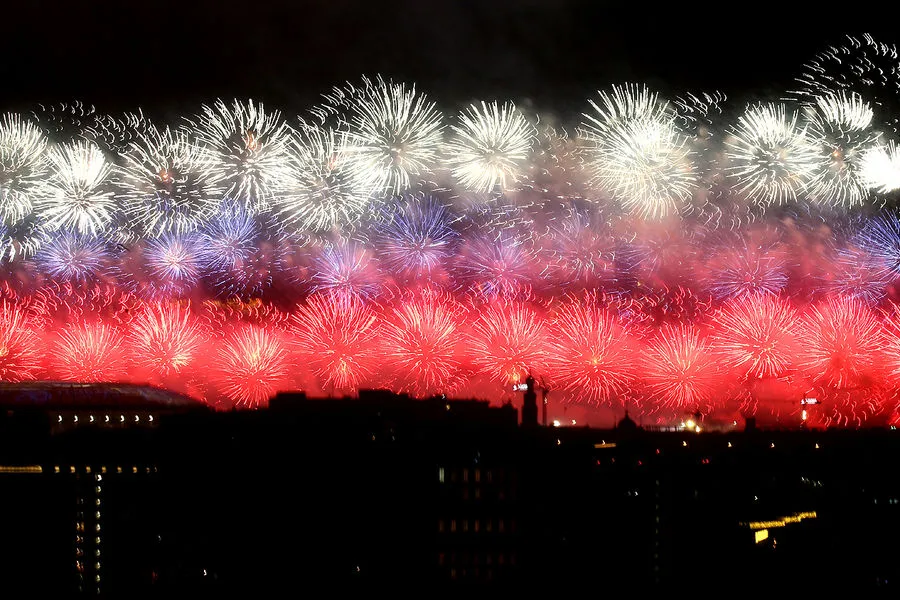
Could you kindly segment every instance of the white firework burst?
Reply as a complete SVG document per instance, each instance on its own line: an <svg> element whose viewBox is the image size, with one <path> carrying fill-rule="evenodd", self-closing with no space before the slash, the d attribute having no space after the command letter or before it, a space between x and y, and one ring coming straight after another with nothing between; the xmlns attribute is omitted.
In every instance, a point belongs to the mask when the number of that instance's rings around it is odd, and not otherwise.
<svg viewBox="0 0 900 600"><path fill-rule="evenodd" d="M732 164L729 168L730 174L735 178L737 190L748 198L764 204L781 203L797 199L798 194L804 189L816 167L818 153L805 128L799 126L797 113L789 112L783 104L764 104L748 107L726 140L726 154Z"/></svg>
<svg viewBox="0 0 900 600"><path fill-rule="evenodd" d="M109 184L109 178L112 168L100 148L91 142L81 141L54 147L49 154L52 175L49 179L47 193L36 200L35 210L48 230L70 229L82 234L99 235L116 216L117 208L116 198Z"/></svg>
<svg viewBox="0 0 900 600"><path fill-rule="evenodd" d="M187 131L152 128L136 137L124 155L124 165L120 172L120 186L122 190L123 208L128 219L145 235L158 236L170 233L182 234L196 230L215 214L223 195L222 187L209 152L193 142Z"/></svg>
<svg viewBox="0 0 900 600"><path fill-rule="evenodd" d="M20 221L32 212L35 197L42 195L46 180L47 165L46 160L46 142L40 128L16 114L6 113L0 120L0 221L10 226Z"/></svg>
<svg viewBox="0 0 900 600"><path fill-rule="evenodd" d="M480 107L473 104L458 116L459 124L451 127L454 133L447 145L450 166L454 177L469 190L479 192L490 192L498 186L504 190L514 185L523 175L527 167L526 163L537 131L510 101L501 105L495 102L489 104L482 102Z"/></svg>
<svg viewBox="0 0 900 600"><path fill-rule="evenodd" d="M858 95L841 92L817 98L815 108L809 109L809 131L811 142L817 147L819 155L816 167L807 186L807 192L812 200L833 205L852 206L861 204L866 199L867 190L860 176L860 161L863 155L877 140L879 135L871 129L873 114L872 107Z"/></svg>
<svg viewBox="0 0 900 600"><path fill-rule="evenodd" d="M887 144L877 146L866 151L861 160L860 179L866 187L880 193L890 193L900 188L900 149L892 141Z"/></svg>
<svg viewBox="0 0 900 600"><path fill-rule="evenodd" d="M268 209L274 193L283 186L289 174L288 168L290 129L278 111L266 111L261 103L234 101L231 107L219 100L211 106L204 105L196 122L190 121L195 130L199 142L206 144L213 154L212 168L217 172L216 178L222 180L227 195L240 201L251 212L262 212Z"/></svg>
<svg viewBox="0 0 900 600"><path fill-rule="evenodd" d="M900 129L900 54L895 46L877 41L869 33L860 37L846 36L841 45L833 46L818 54L804 66L801 75L797 78L798 88L789 94L806 104L813 105L818 97L830 95L838 91L857 94L872 103L878 130L885 124L897 133Z"/></svg>
<svg viewBox="0 0 900 600"><path fill-rule="evenodd" d="M645 218L660 218L677 212L682 205L690 200L698 180L698 173L687 137L679 132L673 116L666 103L644 86L614 87L611 94L601 93L601 103L590 102L596 114L585 114L586 120L582 127L582 136L587 143L588 167L592 174L594 183L606 190L630 212Z"/></svg>
<svg viewBox="0 0 900 600"><path fill-rule="evenodd" d="M348 169L361 187L370 188L375 192L400 193L410 188L413 180L429 173L437 163L442 142L443 118L436 105L412 86L385 81L379 77L374 81L364 78L361 85L335 89L331 94L325 96L326 105L313 111L323 120L334 114L341 114L348 134Z"/></svg>
<svg viewBox="0 0 900 600"><path fill-rule="evenodd" d="M301 123L293 140L288 164L289 174L282 189L273 205L273 211L285 225L304 231L328 231L356 223L367 206L370 195L368 189L359 186L347 169L348 157L346 133L323 127Z"/></svg>

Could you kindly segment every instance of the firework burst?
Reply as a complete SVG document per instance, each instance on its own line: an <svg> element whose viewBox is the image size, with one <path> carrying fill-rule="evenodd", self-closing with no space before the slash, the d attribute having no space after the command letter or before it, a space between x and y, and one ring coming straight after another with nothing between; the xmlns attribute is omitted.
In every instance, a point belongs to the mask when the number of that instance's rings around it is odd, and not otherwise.
<svg viewBox="0 0 900 600"><path fill-rule="evenodd" d="M861 160L860 179L867 188L883 194L893 192L900 188L900 150L892 141L887 144L874 147L864 153Z"/></svg>
<svg viewBox="0 0 900 600"><path fill-rule="evenodd" d="M131 324L131 351L135 367L140 371L147 371L154 377L164 380L186 371L196 358L204 337L202 328L187 306L175 304L151 304L146 306Z"/></svg>
<svg viewBox="0 0 900 600"><path fill-rule="evenodd" d="M596 114L584 114L587 119L581 132L588 144L589 161L588 168L593 172L594 180L622 204L625 209L641 217L655 219L677 213L691 198L698 181L698 175L687 139L677 128L674 117L667 104L644 87L615 87L612 94L601 93L601 103L590 102Z"/></svg>
<svg viewBox="0 0 900 600"><path fill-rule="evenodd" d="M435 198L414 196L406 198L405 202L396 206L386 213L379 228L377 248L382 269L386 275L409 281L441 278L444 268L454 253L458 243L459 235L452 227L454 218L446 207Z"/></svg>
<svg viewBox="0 0 900 600"><path fill-rule="evenodd" d="M285 224L303 231L319 232L340 230L351 226L358 221L370 202L370 191L353 179L349 169L348 133L301 123L292 141L287 177L274 203L273 210Z"/></svg>
<svg viewBox="0 0 900 600"><path fill-rule="evenodd" d="M872 108L857 95L837 94L818 98L814 110L810 110L809 127L810 140L819 150L819 158L816 169L812 173L806 190L812 201L833 205L851 207L863 203L868 193L864 182L860 176L860 163L862 158L878 139L878 134L871 129Z"/></svg>
<svg viewBox="0 0 900 600"><path fill-rule="evenodd" d="M108 241L101 238L79 235L68 232L61 232L45 243L35 257L35 261L42 272L59 281L69 281L80 284L84 284L106 280L111 273L113 258Z"/></svg>
<svg viewBox="0 0 900 600"><path fill-rule="evenodd" d="M39 128L15 114L5 114L0 121L0 222L10 225L16 224L32 212L35 198L44 195L47 169L46 156L46 142Z"/></svg>
<svg viewBox="0 0 900 600"><path fill-rule="evenodd" d="M295 340L300 353L314 374L325 388L348 391L356 389L373 374L378 357L378 351L375 339L378 331L376 313L355 295L342 293L318 293L310 296L305 304L299 307L293 316Z"/></svg>
<svg viewBox="0 0 900 600"><path fill-rule="evenodd" d="M799 358L799 366L806 371L814 381L833 388L850 388L862 385L878 375L884 343L884 328L873 312L860 301L852 298L834 297L819 305L812 307L805 316L800 326L800 339L804 341Z"/></svg>
<svg viewBox="0 0 900 600"><path fill-rule="evenodd" d="M222 197L222 190L217 181L218 172L212 169L213 164L211 154L191 141L187 131L152 128L131 142L124 156L124 166L121 170L120 183L125 212L129 220L140 224L139 229L144 235L155 236L169 233L180 234L194 231L215 215Z"/></svg>
<svg viewBox="0 0 900 600"><path fill-rule="evenodd" d="M361 85L335 89L331 94L325 96L326 103L314 113L320 116L339 113L345 118L348 135L347 169L361 187L391 194L400 193L410 188L415 179L427 175L436 166L442 141L442 115L435 105L412 87L383 80L379 77L374 81L364 78Z"/></svg>
<svg viewBox="0 0 900 600"><path fill-rule="evenodd" d="M472 364L480 373L501 384L523 381L528 374L536 375L544 371L546 357L544 352L545 336L544 323L534 308L523 302L500 298L482 307L476 320L467 335L467 348Z"/></svg>
<svg viewBox="0 0 900 600"><path fill-rule="evenodd" d="M412 391L420 395L451 392L461 384L461 360L459 346L462 339L463 308L452 296L442 293L424 291L413 297L406 297L389 309L383 320L379 335L380 351L384 363L392 367L396 388Z"/></svg>
<svg viewBox="0 0 900 600"><path fill-rule="evenodd" d="M267 112L261 103L234 101L231 107L220 100L210 106L204 105L196 122L190 122L201 144L205 144L212 153L214 175L213 179L222 181L227 195L242 202L245 209L253 213L267 210L276 191L282 189L289 178L289 146L291 130L278 111Z"/></svg>
<svg viewBox="0 0 900 600"><path fill-rule="evenodd" d="M716 325L712 343L712 351L724 361L726 368L735 371L743 378L769 378L783 376L792 365L800 346L794 332L798 316L797 312L786 300L770 295L755 295L730 302L717 312L713 318Z"/></svg>
<svg viewBox="0 0 900 600"><path fill-rule="evenodd" d="M679 412L692 411L708 412L712 407L719 380L719 370L709 350L709 342L701 338L696 329L684 324L674 325L664 325L646 347L643 358L642 375L650 398L666 409Z"/></svg>
<svg viewBox="0 0 900 600"><path fill-rule="evenodd" d="M78 325L71 325L59 333L50 357L51 369L56 376L68 381L89 382L104 382L117 381L125 376L123 340L122 334L115 328L103 322Z"/></svg>
<svg viewBox="0 0 900 600"><path fill-rule="evenodd" d="M502 190L509 189L522 177L535 135L535 129L512 103L499 104L495 102L489 104L482 102L480 106L472 105L458 116L459 124L452 126L453 135L446 146L446 152L449 157L449 165L456 180L467 189L478 192L491 192L498 186Z"/></svg>
<svg viewBox="0 0 900 600"><path fill-rule="evenodd" d="M588 296L586 300L571 298L559 309L549 325L551 354L548 358L548 367L564 390L571 393L574 401L594 405L622 404L632 393L636 379L634 356L634 343L623 324L614 312L599 305L594 297Z"/></svg>
<svg viewBox="0 0 900 600"><path fill-rule="evenodd" d="M286 345L276 333L254 326L245 326L235 329L219 346L211 366L214 373L213 384L221 394L238 406L258 407L266 405L268 399L278 391L291 387L289 357Z"/></svg>
<svg viewBox="0 0 900 600"><path fill-rule="evenodd" d="M3 300L0 304L0 381L7 382L15 382L37 379L42 370L42 359L44 354L40 338L32 327L31 319L21 307Z"/></svg>
<svg viewBox="0 0 900 600"><path fill-rule="evenodd" d="M726 141L726 154L732 165L728 170L735 180L737 191L748 198L765 204L779 204L797 199L799 193L804 189L815 169L818 159L818 153L805 128L799 125L797 113L787 111L783 104L764 104L750 107L739 119Z"/></svg>
<svg viewBox="0 0 900 600"><path fill-rule="evenodd" d="M76 142L51 149L49 159L52 169L52 175L47 185L47 193L36 200L35 210L48 230L71 229L83 234L96 236L104 233L116 215L118 206L109 182L112 165L107 161L99 147L89 142Z"/></svg>

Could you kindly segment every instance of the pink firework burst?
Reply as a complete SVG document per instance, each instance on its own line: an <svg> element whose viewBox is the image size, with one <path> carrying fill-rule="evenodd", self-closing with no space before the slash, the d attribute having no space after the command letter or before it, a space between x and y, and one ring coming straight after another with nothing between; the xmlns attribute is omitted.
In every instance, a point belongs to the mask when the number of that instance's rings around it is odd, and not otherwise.
<svg viewBox="0 0 900 600"><path fill-rule="evenodd" d="M868 385L883 375L885 329L874 313L860 299L845 297L833 297L818 305L811 307L800 324L800 338L803 342L799 358L799 365L816 383L835 388L851 388Z"/></svg>
<svg viewBox="0 0 900 600"><path fill-rule="evenodd" d="M634 342L616 313L598 304L595 297L589 295L585 300L570 298L562 305L549 325L551 354L548 365L556 380L574 401L597 405L609 405L630 395L636 377L634 361Z"/></svg>
<svg viewBox="0 0 900 600"><path fill-rule="evenodd" d="M297 346L306 363L324 386L342 390L353 390L373 373L378 356L378 351L375 337L377 333L375 312L355 294L335 292L313 293L293 316L293 326Z"/></svg>
<svg viewBox="0 0 900 600"><path fill-rule="evenodd" d="M203 329L197 319L192 315L188 304L147 304L131 324L131 352L134 363L138 370L148 372L152 377L165 379L184 372L194 361L204 337Z"/></svg>
<svg viewBox="0 0 900 600"><path fill-rule="evenodd" d="M258 327L245 325L234 330L222 343L215 355L212 367L214 387L237 406L255 407L267 404L269 398L277 392L291 387L289 376L290 371L289 354L286 345L277 333Z"/></svg>
<svg viewBox="0 0 900 600"><path fill-rule="evenodd" d="M677 411L698 410L705 413L712 410L720 373L710 350L708 342L701 337L695 328L683 324L663 326L646 348L643 357L643 379L650 397L661 407Z"/></svg>
<svg viewBox="0 0 900 600"><path fill-rule="evenodd" d="M723 359L726 367L734 371L742 378L768 378L781 376L790 368L799 349L794 330L797 320L797 312L786 300L766 294L748 297L728 303L715 314L714 319L716 326L713 338L713 351Z"/></svg>
<svg viewBox="0 0 900 600"><path fill-rule="evenodd" d="M523 381L528 373L538 374L545 369L545 332L543 319L533 308L524 302L499 298L481 308L479 316L468 333L468 352L473 366L483 374L489 376L492 380L504 383Z"/></svg>
<svg viewBox="0 0 900 600"><path fill-rule="evenodd" d="M92 323L79 325L70 325L59 333L50 358L52 370L55 375L65 380L83 382L100 382L117 381L125 377L123 339L121 332L107 323Z"/></svg>
<svg viewBox="0 0 900 600"><path fill-rule="evenodd" d="M18 305L2 300L0 304L0 381L11 382L16 382L36 379L41 370L41 340L32 327L31 321L28 315Z"/></svg>
<svg viewBox="0 0 900 600"><path fill-rule="evenodd" d="M462 306L448 294L426 291L404 298L387 311L380 333L381 354L385 363L393 368L395 381L401 389L408 389L419 395L425 395L451 391L461 384L461 368L459 349L462 335L461 328L464 316Z"/></svg>

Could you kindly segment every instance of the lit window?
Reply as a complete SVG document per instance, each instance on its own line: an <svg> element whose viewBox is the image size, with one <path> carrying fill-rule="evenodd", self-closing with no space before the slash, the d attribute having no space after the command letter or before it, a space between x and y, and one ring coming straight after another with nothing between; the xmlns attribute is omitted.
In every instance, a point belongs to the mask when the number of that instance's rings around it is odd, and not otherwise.
<svg viewBox="0 0 900 600"><path fill-rule="evenodd" d="M85 472L89 474L91 473L91 468L90 466L86 466L85 468Z"/></svg>
<svg viewBox="0 0 900 600"><path fill-rule="evenodd" d="M120 415L120 422L124 423L125 421L125 419L124 415Z"/></svg>
<svg viewBox="0 0 900 600"><path fill-rule="evenodd" d="M138 470L137 466L133 466L133 474L137 474Z"/></svg>
<svg viewBox="0 0 900 600"><path fill-rule="evenodd" d="M119 466L117 468L117 473L121 474L122 472L122 468L123 467Z"/></svg>
<svg viewBox="0 0 900 600"><path fill-rule="evenodd" d="M152 421L153 423L154 419L153 415L149 415L148 419L151 423Z"/></svg>
<svg viewBox="0 0 900 600"><path fill-rule="evenodd" d="M105 415L105 422L108 423L110 422L110 418L109 415Z"/></svg>
<svg viewBox="0 0 900 600"><path fill-rule="evenodd" d="M101 473L105 474L107 471L107 470L106 466L102 466L101 469Z"/></svg>
<svg viewBox="0 0 900 600"><path fill-rule="evenodd" d="M444 483L445 481L445 471L443 467L439 467L438 472L438 478L440 483Z"/></svg>
<svg viewBox="0 0 900 600"><path fill-rule="evenodd" d="M76 471L76 470L75 466L70 466L70 471L73 475Z"/></svg>
<svg viewBox="0 0 900 600"><path fill-rule="evenodd" d="M102 491L100 486L96 486L95 488L95 492L96 494L100 494L101 492Z"/></svg>
<svg viewBox="0 0 900 600"><path fill-rule="evenodd" d="M78 417L76 414L74 417L74 422L77 423L78 421Z"/></svg>
<svg viewBox="0 0 900 600"><path fill-rule="evenodd" d="M93 415L90 415L89 418L89 422L93 423L94 421L95 420Z"/></svg>
<svg viewBox="0 0 900 600"><path fill-rule="evenodd" d="M55 467L54 465L54 472L56 473L60 473L60 468L57 464Z"/></svg>
<svg viewBox="0 0 900 600"><path fill-rule="evenodd" d="M140 416L138 415L134 415L135 421L136 422L140 422Z"/></svg>

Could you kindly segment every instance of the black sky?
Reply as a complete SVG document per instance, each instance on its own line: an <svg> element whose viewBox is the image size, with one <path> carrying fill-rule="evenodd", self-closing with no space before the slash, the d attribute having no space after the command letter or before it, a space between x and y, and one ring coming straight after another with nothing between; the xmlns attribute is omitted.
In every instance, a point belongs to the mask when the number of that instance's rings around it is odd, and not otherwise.
<svg viewBox="0 0 900 600"><path fill-rule="evenodd" d="M823 4L684 3L606 2L599 0L254 0L235 2L224 0L82 0L32 0L25 4L4 7L0 78L5 108L24 108L34 103L82 99L107 112L143 107L152 113L181 114L214 97L255 97L287 110L301 110L334 84L375 72L414 82L448 106L478 98L530 100L543 110L569 114L580 112L586 96L610 83L639 80L664 91L723 89L731 96L781 91L804 61L845 34L872 31L893 44L898 36L877 31L878 17L889 26L888 16L877 12L863 28L837 14L823 14Z"/></svg>

